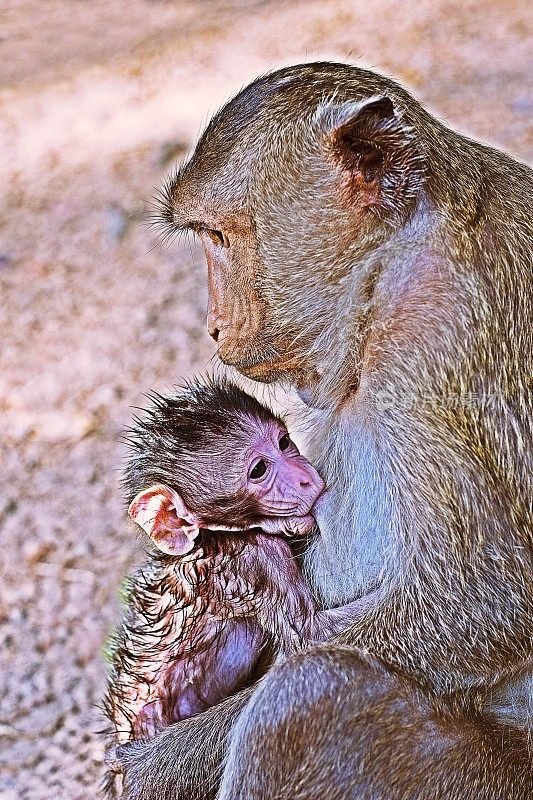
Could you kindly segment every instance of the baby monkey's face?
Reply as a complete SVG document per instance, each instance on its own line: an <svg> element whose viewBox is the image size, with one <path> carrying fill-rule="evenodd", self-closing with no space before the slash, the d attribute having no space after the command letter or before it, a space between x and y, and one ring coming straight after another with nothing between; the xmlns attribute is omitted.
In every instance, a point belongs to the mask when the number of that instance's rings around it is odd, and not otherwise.
<svg viewBox="0 0 533 800"><path fill-rule="evenodd" d="M129 514L146 532L163 552L174 555L183 555L192 549L200 530L241 531L260 528L264 533L289 536L310 534L316 524L311 510L326 486L314 468L299 452L282 422L264 413L253 415L236 412L232 420L233 424L222 433L214 425L210 436L202 436L202 448L189 445L191 452L187 454L182 442L179 449L181 461L173 470L176 475L161 474L162 483L154 483L141 491L130 503Z"/></svg>
<svg viewBox="0 0 533 800"><path fill-rule="evenodd" d="M324 483L312 465L302 456L283 425L277 420L267 423L255 419L250 426L250 442L243 455L242 474L242 485L246 493L250 495L265 516L281 517L306 516L324 489Z"/></svg>

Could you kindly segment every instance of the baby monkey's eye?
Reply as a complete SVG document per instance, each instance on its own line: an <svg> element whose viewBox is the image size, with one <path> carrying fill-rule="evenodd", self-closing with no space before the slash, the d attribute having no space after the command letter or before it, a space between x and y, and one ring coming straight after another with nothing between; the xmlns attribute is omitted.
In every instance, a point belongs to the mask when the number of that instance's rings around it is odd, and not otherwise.
<svg viewBox="0 0 533 800"><path fill-rule="evenodd" d="M279 443L279 447L281 451L285 451L290 446L291 442L290 437L288 433L286 433L280 438Z"/></svg>
<svg viewBox="0 0 533 800"><path fill-rule="evenodd" d="M253 466L249 473L249 479L258 479L264 476L267 470L267 466L264 460L261 459Z"/></svg>

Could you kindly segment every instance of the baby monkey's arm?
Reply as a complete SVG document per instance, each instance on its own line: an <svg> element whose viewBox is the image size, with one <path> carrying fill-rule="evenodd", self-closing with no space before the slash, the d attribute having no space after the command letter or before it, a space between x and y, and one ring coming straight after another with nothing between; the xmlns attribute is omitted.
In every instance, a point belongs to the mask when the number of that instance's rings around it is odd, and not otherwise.
<svg viewBox="0 0 533 800"><path fill-rule="evenodd" d="M244 550L236 571L240 574L247 574L251 584L262 589L256 593L255 608L259 625L278 645L283 652L288 653L301 649L313 643L323 642L339 634L365 616L378 601L380 594L379 590L339 608L320 610L302 575L299 564L286 541L281 538L267 535L258 535L256 546Z"/></svg>

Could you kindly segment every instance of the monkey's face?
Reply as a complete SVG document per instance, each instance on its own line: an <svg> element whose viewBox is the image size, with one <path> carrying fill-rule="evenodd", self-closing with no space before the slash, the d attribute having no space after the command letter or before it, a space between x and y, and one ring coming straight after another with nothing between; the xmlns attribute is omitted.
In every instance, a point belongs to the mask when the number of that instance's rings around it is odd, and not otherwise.
<svg viewBox="0 0 533 800"><path fill-rule="evenodd" d="M266 294L261 290L259 277L262 271L253 222L249 213L219 213L216 221L197 229L197 233L205 252L207 264L209 305L207 318L208 332L218 344L218 356L225 364L234 366L249 377L268 380L280 356L279 344L271 329Z"/></svg>
<svg viewBox="0 0 533 800"><path fill-rule="evenodd" d="M196 450L194 454L194 468L184 466L179 472L180 482L188 474L186 498L184 493L164 483L154 483L137 494L129 505L129 514L148 534L160 550L171 555L183 555L191 550L201 529L214 530L247 530L259 527L266 533L306 535L316 524L310 512L326 486L315 469L299 452L282 423L274 418L268 420L246 415L237 420L233 432L227 431L220 443L214 431L209 451Z"/></svg>
<svg viewBox="0 0 533 800"><path fill-rule="evenodd" d="M300 453L284 427L277 420L270 423L257 423L249 446L244 453L242 477L244 492L261 514L267 517L303 517L309 514L314 504L325 488L324 483L314 468Z"/></svg>
<svg viewBox="0 0 533 800"><path fill-rule="evenodd" d="M303 388L312 384L322 369L330 331L343 325L342 315L351 317L368 303L368 281L364 257L390 235L391 227L403 223L417 194L421 176L420 158L412 134L389 97L377 94L375 86L346 86L342 79L335 85L330 74L311 74L308 87L300 69L296 78L290 70L265 78L242 92L214 118L199 143L193 156L164 191L163 218L168 226L195 230L201 241L207 257L209 297L208 331L218 344L220 359L253 379L265 381L284 379Z"/></svg>

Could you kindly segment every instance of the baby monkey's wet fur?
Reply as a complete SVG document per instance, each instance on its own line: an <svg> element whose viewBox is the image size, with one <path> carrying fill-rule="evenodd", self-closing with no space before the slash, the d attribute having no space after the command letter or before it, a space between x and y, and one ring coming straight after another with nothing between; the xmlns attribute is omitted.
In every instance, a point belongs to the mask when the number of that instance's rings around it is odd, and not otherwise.
<svg viewBox="0 0 533 800"><path fill-rule="evenodd" d="M231 517L231 490L221 512L208 469L217 477L224 461L228 488L236 486L228 476L229 457L238 466L240 450L247 449L254 423L282 425L272 412L229 382L208 380L191 384L172 397L153 396L152 407L131 427L128 440L131 454L125 470L123 484L128 505L144 488L164 483L187 497L188 506L201 509L202 519L218 522L229 515L228 524L248 526L246 532L201 530L190 552L177 556L156 551L128 580L126 610L116 639L104 710L113 727L115 744L151 737L173 723L201 712L227 698L255 678L277 652L296 652L308 643L322 641L341 631L358 614L358 604L320 612L300 573L300 567L287 541L253 527L260 514L242 492ZM106 793L115 797L115 778L112 768L106 777Z"/></svg>

